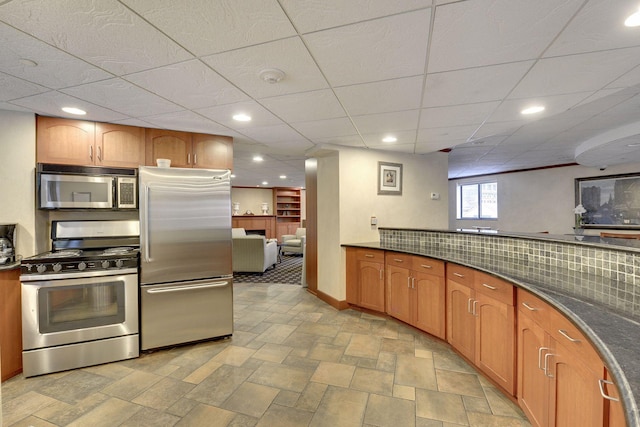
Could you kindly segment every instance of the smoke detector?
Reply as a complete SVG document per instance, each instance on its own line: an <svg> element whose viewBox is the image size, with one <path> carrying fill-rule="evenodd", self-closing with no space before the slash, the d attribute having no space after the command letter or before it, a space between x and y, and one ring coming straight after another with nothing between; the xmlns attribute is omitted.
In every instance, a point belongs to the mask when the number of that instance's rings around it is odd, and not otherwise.
<svg viewBox="0 0 640 427"><path fill-rule="evenodd" d="M259 75L261 79L268 83L273 84L280 82L285 76L284 72L278 69L265 69L260 71Z"/></svg>

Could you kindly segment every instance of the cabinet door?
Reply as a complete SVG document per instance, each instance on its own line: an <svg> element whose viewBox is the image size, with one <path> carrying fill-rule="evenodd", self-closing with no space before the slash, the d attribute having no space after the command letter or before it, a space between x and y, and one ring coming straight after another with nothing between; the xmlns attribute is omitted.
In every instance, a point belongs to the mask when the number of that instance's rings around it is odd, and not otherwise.
<svg viewBox="0 0 640 427"><path fill-rule="evenodd" d="M20 272L19 268L11 270L0 271L0 324L4 326L0 330L0 356L1 380L3 381L16 375L22 372L22 329L21 306L21 295Z"/></svg>
<svg viewBox="0 0 640 427"><path fill-rule="evenodd" d="M548 418L547 405L548 398L547 393L548 380L542 368L543 364L541 360L548 351L545 350L545 331L529 317L518 311L518 374L517 379L518 389L517 396L519 404L534 427L541 427L546 425L546 419Z"/></svg>
<svg viewBox="0 0 640 427"><path fill-rule="evenodd" d="M475 365L491 378L510 394L515 395L515 384L514 380L515 362L514 356L515 346L515 311L513 306L477 292L473 303L474 313L476 317Z"/></svg>
<svg viewBox="0 0 640 427"><path fill-rule="evenodd" d="M467 286L458 283L452 280L447 280L447 341L463 355L468 359L472 361L474 357L475 325L475 317L468 311L472 301L472 289Z"/></svg>
<svg viewBox="0 0 640 427"><path fill-rule="evenodd" d="M359 293L359 268L357 256L357 249L348 247L346 249L346 300L348 304L358 305L360 300Z"/></svg>
<svg viewBox="0 0 640 427"><path fill-rule="evenodd" d="M233 150L232 141L232 137L201 134L193 134L193 157L192 166L198 168L223 169L233 169Z"/></svg>
<svg viewBox="0 0 640 427"><path fill-rule="evenodd" d="M162 158L171 160L171 167L191 167L192 158L191 149L192 136L190 133L155 129L147 129L146 134L146 164L152 166L156 166L156 159Z"/></svg>
<svg viewBox="0 0 640 427"><path fill-rule="evenodd" d="M415 306L415 311L413 324L418 328L438 338L445 339L445 327L446 323L445 306L446 306L445 299L446 293L444 277L415 271L413 271L414 297L416 301Z"/></svg>
<svg viewBox="0 0 640 427"><path fill-rule="evenodd" d="M94 122L45 117L37 117L36 136L36 157L38 163L45 163L94 166L96 155L94 147L95 135L95 126Z"/></svg>
<svg viewBox="0 0 640 427"><path fill-rule="evenodd" d="M390 315L398 319L411 324L413 320L412 315L412 303L414 303L414 293L412 287L412 278L408 269L394 265L386 264L387 274L387 303L386 312Z"/></svg>
<svg viewBox="0 0 640 427"><path fill-rule="evenodd" d="M377 262L365 261L359 261L359 286L360 298L359 305L366 308L377 311L384 312L384 269L383 264Z"/></svg>
<svg viewBox="0 0 640 427"><path fill-rule="evenodd" d="M96 165L117 167L136 168L141 165L145 165L145 132L144 128L104 123L96 123Z"/></svg>
<svg viewBox="0 0 640 427"><path fill-rule="evenodd" d="M604 424L609 427L625 427L626 425L622 403L620 399L620 395L617 388L612 379L608 371L607 370L605 377L606 381L603 388L606 394L613 399L606 400L608 414L607 415L608 424Z"/></svg>
<svg viewBox="0 0 640 427"><path fill-rule="evenodd" d="M600 393L598 381L604 376L604 369L602 365L595 367L585 363L580 356L570 351L563 345L552 339L551 340L552 353L547 357L548 373L551 377L550 383L549 404L550 417L548 425L552 427L577 426L586 427L602 427L604 419L604 400Z"/></svg>

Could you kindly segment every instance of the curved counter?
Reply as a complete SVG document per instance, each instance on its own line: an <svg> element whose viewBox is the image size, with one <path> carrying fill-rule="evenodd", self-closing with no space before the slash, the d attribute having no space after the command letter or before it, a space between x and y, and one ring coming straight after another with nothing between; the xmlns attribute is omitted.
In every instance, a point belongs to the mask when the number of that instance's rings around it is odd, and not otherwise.
<svg viewBox="0 0 640 427"><path fill-rule="evenodd" d="M552 305L584 332L600 355L619 388L628 425L633 426L640 425L640 358L640 322L633 311L640 309L640 298L635 295L635 287L640 288L640 241L622 241L617 245L609 239L589 238L580 241L562 236L511 234L492 234L426 230L381 229L381 242L343 244L343 246L370 248L419 255L467 266L496 276L530 292ZM629 298L638 305L626 304ZM610 293L617 290L616 299Z"/></svg>

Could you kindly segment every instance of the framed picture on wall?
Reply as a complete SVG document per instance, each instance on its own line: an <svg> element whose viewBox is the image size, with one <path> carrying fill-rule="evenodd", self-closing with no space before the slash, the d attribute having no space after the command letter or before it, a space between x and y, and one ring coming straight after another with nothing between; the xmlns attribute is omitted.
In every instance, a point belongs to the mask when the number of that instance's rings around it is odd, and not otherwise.
<svg viewBox="0 0 640 427"><path fill-rule="evenodd" d="M402 195L402 164L381 162L378 162L378 195Z"/></svg>
<svg viewBox="0 0 640 427"><path fill-rule="evenodd" d="M640 174L616 175L575 179L576 205L581 203L587 212L583 215L584 228L636 229L640 229Z"/></svg>

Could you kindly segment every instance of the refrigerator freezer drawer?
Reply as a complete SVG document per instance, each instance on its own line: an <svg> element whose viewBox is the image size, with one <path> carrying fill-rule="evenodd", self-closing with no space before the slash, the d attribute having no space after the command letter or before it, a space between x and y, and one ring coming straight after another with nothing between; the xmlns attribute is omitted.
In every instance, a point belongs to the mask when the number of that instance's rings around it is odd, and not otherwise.
<svg viewBox="0 0 640 427"><path fill-rule="evenodd" d="M141 342L141 350L151 349L219 337L231 335L233 331L233 295L232 278L169 283L141 287L141 328L140 332Z"/></svg>

